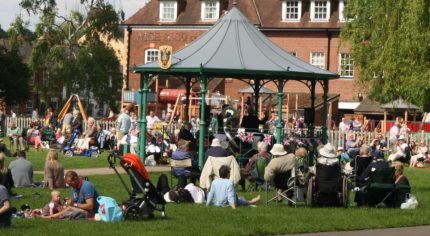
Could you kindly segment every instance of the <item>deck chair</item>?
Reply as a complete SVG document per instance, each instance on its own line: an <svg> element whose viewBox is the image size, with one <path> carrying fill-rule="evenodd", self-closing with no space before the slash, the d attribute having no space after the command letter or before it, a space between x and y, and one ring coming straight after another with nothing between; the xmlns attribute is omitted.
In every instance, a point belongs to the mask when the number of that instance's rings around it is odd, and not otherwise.
<svg viewBox="0 0 430 236"><path fill-rule="evenodd" d="M276 193L273 197L269 199L268 195L269 189L269 184L266 183L266 190L265 188L266 196L266 204L273 201L277 203L284 199L288 202L289 206L290 204L295 206L293 207L297 207L297 203L300 201L304 201L303 193L304 193L298 184L297 172L297 168L293 168L293 169L288 171L284 173L278 174L275 176L275 181L279 181L277 180L276 179L279 178L281 182L282 181L284 180L285 185L283 186L278 186L285 190L282 191L282 192L275 189Z"/></svg>
<svg viewBox="0 0 430 236"><path fill-rule="evenodd" d="M370 180L367 185L363 187L360 191L364 193L364 200L368 205L378 207L383 203L386 203L394 195L396 188L394 181L394 168L386 168L384 169L377 169L371 172ZM391 204L386 204L389 205Z"/></svg>

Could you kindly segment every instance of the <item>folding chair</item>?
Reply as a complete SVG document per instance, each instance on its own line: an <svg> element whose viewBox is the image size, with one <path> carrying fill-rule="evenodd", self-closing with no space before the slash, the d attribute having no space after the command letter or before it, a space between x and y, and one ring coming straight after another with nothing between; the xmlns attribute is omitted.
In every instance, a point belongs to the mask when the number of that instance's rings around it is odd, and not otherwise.
<svg viewBox="0 0 430 236"><path fill-rule="evenodd" d="M383 203L388 202L389 198L393 197L396 190L396 187L394 181L394 168L387 168L383 169L377 169L371 172L370 179L369 183L360 190L364 195L364 202L372 206L379 207Z"/></svg>
<svg viewBox="0 0 430 236"><path fill-rule="evenodd" d="M270 158L260 157L262 156L257 156L255 161L254 166L251 172L252 180L252 184L250 185L248 190L249 192L253 190L253 189L257 190L258 188L258 186L262 186L265 188L266 183L264 179L264 172L266 167L270 161Z"/></svg>
<svg viewBox="0 0 430 236"><path fill-rule="evenodd" d="M297 202L300 201L304 201L303 197L300 196L300 191L301 191L298 185L297 184L298 179L296 178L297 174L296 172L297 168L293 168L293 169L287 172L279 174L277 174L275 178L279 178L280 181L285 180L285 184L282 192L276 190L276 195L273 197L269 199L268 194L269 189L268 184L267 182L266 185L266 204L267 204L272 201L279 202L281 198L282 199L285 199L290 204L294 205L294 207L297 207Z"/></svg>
<svg viewBox="0 0 430 236"><path fill-rule="evenodd" d="M171 185L173 189L173 176L177 177L179 177L174 174L174 168L188 168L192 167L192 162L190 158L182 160L180 160L170 159L171 173Z"/></svg>

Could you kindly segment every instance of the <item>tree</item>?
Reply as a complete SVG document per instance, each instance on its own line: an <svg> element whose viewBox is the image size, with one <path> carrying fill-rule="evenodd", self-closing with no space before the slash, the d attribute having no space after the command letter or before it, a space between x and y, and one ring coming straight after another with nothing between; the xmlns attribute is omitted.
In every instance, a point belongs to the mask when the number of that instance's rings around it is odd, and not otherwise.
<svg viewBox="0 0 430 236"><path fill-rule="evenodd" d="M21 0L20 5L30 14L38 14L40 22L36 26L36 38L29 64L34 73L42 74L45 82L36 86L43 98L47 98L60 95L65 87L68 94L73 93L78 93L86 95L92 93L99 104L112 104L115 100L113 89L121 83L119 72L119 63L114 51L102 42L102 38L109 40L116 39L119 34L118 26L120 22L119 14L115 12L113 6L104 0L80 0L83 11L71 11L65 16L59 14L55 0Z"/></svg>
<svg viewBox="0 0 430 236"><path fill-rule="evenodd" d="M29 97L30 88L28 84L30 76L30 72L27 66L23 61L21 57L16 50L9 50L5 47L0 45L0 79L1 77L0 90L1 92L0 97L5 97L6 104L18 104L27 101Z"/></svg>
<svg viewBox="0 0 430 236"><path fill-rule="evenodd" d="M367 90L370 97L383 102L401 97L424 108L430 104L430 0L392 0L388 1L372 0L348 0L345 9L345 15L350 18L342 29L341 36L342 40L350 45L351 54L354 58L354 62L358 70L358 85Z"/></svg>

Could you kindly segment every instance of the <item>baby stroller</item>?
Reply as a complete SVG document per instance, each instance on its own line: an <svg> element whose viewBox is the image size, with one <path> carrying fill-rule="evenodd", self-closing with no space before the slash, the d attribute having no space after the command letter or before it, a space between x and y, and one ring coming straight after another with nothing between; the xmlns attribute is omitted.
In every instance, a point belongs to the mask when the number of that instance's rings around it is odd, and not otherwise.
<svg viewBox="0 0 430 236"><path fill-rule="evenodd" d="M114 151L108 157L108 161L110 166L115 172L126 190L129 194L129 199L124 202L124 218L133 220L144 219L145 217L149 219L154 218L154 211L156 210L161 212L161 217L166 218L165 207L166 202L163 197L157 192L155 187L150 181L148 173L140 159L137 155L129 153L120 158ZM120 159L120 163L130 177L132 188L131 191L115 167L116 158Z"/></svg>
<svg viewBox="0 0 430 236"><path fill-rule="evenodd" d="M68 141L67 140L66 145L63 149L63 152L66 157L71 157L75 155L79 155L84 156L97 158L99 155L100 154L98 148L90 144L91 145L89 149L82 150L82 152L76 152L75 148L73 146L75 139L78 137L79 133L79 132L76 128Z"/></svg>
<svg viewBox="0 0 430 236"><path fill-rule="evenodd" d="M339 206L348 207L349 194L348 193L348 182L346 176L342 175L341 170L340 164L336 164L331 166L317 163L316 166L316 173L315 177L310 179L308 184L307 203L308 206Z"/></svg>

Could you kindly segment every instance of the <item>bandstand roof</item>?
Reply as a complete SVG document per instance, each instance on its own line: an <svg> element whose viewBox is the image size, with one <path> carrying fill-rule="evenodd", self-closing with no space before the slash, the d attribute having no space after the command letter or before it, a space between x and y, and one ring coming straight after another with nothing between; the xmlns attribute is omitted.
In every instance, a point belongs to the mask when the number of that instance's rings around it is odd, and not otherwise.
<svg viewBox="0 0 430 236"><path fill-rule="evenodd" d="M177 52L173 53L172 64L170 68L166 70L161 69L157 61L138 66L133 69L134 72L153 74L192 75L196 76L201 74L211 77L224 77L247 78L263 77L270 78L280 78L302 80L335 79L338 75L311 65L288 53L271 41L252 24L248 20L240 11L236 6L233 6L227 14L222 18L204 34L187 46Z"/></svg>
<svg viewBox="0 0 430 236"><path fill-rule="evenodd" d="M419 107L413 104L406 101L402 98L401 97L398 99L381 105L381 108L388 109L405 109L416 110L420 109Z"/></svg>
<svg viewBox="0 0 430 236"><path fill-rule="evenodd" d="M239 89L239 93L247 93L247 94L251 93L251 94L255 93L254 88L250 86L247 87L240 90ZM260 94L275 94L277 93L273 91L268 88L265 87L261 87L259 93Z"/></svg>

